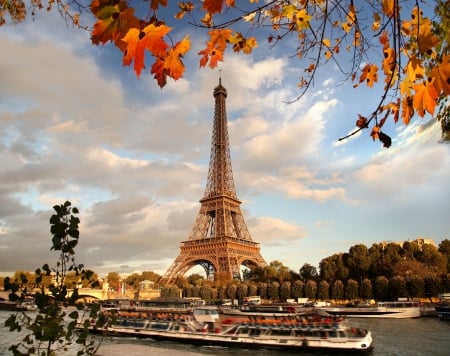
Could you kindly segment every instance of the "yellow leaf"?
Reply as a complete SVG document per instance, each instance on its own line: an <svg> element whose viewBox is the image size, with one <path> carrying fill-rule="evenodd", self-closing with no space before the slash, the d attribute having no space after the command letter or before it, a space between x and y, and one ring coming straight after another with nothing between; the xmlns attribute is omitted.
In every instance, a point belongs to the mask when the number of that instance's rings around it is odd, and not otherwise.
<svg viewBox="0 0 450 356"><path fill-rule="evenodd" d="M366 65L362 70L362 74L361 74L359 82L361 83L361 82L365 81L369 87L373 87L373 84L378 81L378 67L374 64L366 64Z"/></svg>
<svg viewBox="0 0 450 356"><path fill-rule="evenodd" d="M374 13L373 15L374 21L372 24L372 29L374 32L378 31L381 25L380 23L381 19L380 15L378 13Z"/></svg>
<svg viewBox="0 0 450 356"><path fill-rule="evenodd" d="M392 17L394 14L394 0L383 0L382 5L382 10L384 14L388 17Z"/></svg>
<svg viewBox="0 0 450 356"><path fill-rule="evenodd" d="M413 99L413 97L408 95L403 98L402 103L402 118L405 125L408 125L410 121L414 114Z"/></svg>
<svg viewBox="0 0 450 356"><path fill-rule="evenodd" d="M413 82L418 79L422 79L424 76L424 69L422 65L422 60L418 59L416 56L412 56L409 60L407 65L406 68L406 73L410 81Z"/></svg>
<svg viewBox="0 0 450 356"><path fill-rule="evenodd" d="M415 93L413 100L413 105L414 109L416 109L419 116L423 117L426 111L432 115L433 115L434 111L437 101L438 95L436 90L431 79L426 81L418 84L413 85L413 89Z"/></svg>
<svg viewBox="0 0 450 356"><path fill-rule="evenodd" d="M326 47L330 47L331 43L329 39L325 39L322 41L324 46Z"/></svg>

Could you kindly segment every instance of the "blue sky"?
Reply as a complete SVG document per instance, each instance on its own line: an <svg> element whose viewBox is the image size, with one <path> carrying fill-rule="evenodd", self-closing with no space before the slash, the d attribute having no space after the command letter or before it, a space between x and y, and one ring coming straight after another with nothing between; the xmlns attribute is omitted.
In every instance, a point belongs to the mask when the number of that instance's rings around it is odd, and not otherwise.
<svg viewBox="0 0 450 356"><path fill-rule="evenodd" d="M120 53L111 46L97 47L90 45L89 33L68 27L55 13L40 12L34 22L0 28L0 160L0 272L34 269L58 258L50 249L49 221L53 205L69 200L80 209L81 234L76 261L102 275L112 271L122 273L149 271L164 273L178 254L180 243L187 239L199 209L207 178L214 107L213 89L218 83L220 68L223 84L228 90L227 107L232 163L237 192L248 228L267 262L278 260L297 272L305 262L317 266L321 259L360 243L367 245L383 241L402 241L424 237L433 239L436 243L449 238L450 146L439 142L440 126L427 118L414 120L409 126L386 124L384 131L394 139L388 151L378 141L372 142L368 130L339 143L337 139L352 131L358 113L370 115L381 89L351 89L351 84L342 86L336 70L331 66L321 73L312 89L299 101L287 106L284 102L297 96L296 85L302 71L301 62L288 56L287 46L271 49L262 41L252 57L227 52L218 70L198 69L198 53L207 37L198 28L191 36L195 47L185 58L186 76L161 90L147 72L138 80L130 68L122 68Z"/></svg>

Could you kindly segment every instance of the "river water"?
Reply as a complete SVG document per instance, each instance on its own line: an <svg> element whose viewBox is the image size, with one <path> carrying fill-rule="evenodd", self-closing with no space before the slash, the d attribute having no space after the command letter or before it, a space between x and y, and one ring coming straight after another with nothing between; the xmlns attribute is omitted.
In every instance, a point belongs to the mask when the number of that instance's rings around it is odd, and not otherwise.
<svg viewBox="0 0 450 356"><path fill-rule="evenodd" d="M368 355L373 356L450 356L450 322L441 321L436 317L423 317L415 319L364 319L352 318L347 320L350 325L367 328L372 331L374 342L374 348ZM106 337L102 342L98 355L107 356L120 356L124 355L131 356L151 355L160 356L197 356L216 355L229 356L233 355L248 356L270 356L295 355L293 352L266 350L244 349L217 347L201 347L178 343L168 342L158 342L147 339L114 338ZM11 333L4 326L4 322L11 312L0 311L0 355L12 355L7 350L9 345L17 338L17 333ZM321 352L320 355L347 355L344 353L331 353ZM317 355L317 352L301 352L303 356ZM75 351L64 354L69 356L76 355Z"/></svg>

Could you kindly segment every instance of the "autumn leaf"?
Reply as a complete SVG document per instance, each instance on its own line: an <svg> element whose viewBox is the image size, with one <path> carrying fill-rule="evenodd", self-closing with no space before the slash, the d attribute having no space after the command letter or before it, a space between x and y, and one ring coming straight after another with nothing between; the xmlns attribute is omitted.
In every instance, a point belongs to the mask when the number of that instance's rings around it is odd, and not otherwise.
<svg viewBox="0 0 450 356"><path fill-rule="evenodd" d="M227 46L227 42L229 42L232 34L232 30L228 29L216 29L209 32L210 39L207 44L207 47L198 53L202 55L202 57L200 60L200 66L202 67L209 63L209 68L215 68L218 61L223 61L223 53Z"/></svg>
<svg viewBox="0 0 450 356"><path fill-rule="evenodd" d="M383 143L383 147L388 148L391 146L392 142L391 137L385 134L381 131L378 134L378 139Z"/></svg>
<svg viewBox="0 0 450 356"><path fill-rule="evenodd" d="M438 94L431 80L426 81L418 84L413 85L413 89L415 93L413 100L413 105L417 112L419 116L423 117L426 111L432 115L434 112L435 107L437 102Z"/></svg>
<svg viewBox="0 0 450 356"><path fill-rule="evenodd" d="M123 58L123 65L130 65L134 59L134 69L138 78L142 70L145 66L144 59L146 49L152 53L156 57L165 56L168 45L163 38L171 29L171 28L165 25L157 25L151 24L140 30L135 28L131 28L123 39L123 41L127 43L127 49Z"/></svg>
<svg viewBox="0 0 450 356"><path fill-rule="evenodd" d="M182 19L187 12L191 12L194 8L194 6L192 2L179 2L178 5L181 11L174 15L176 16L173 16L177 19Z"/></svg>
<svg viewBox="0 0 450 356"><path fill-rule="evenodd" d="M215 47L210 43L208 43L206 48L201 51L197 53L203 56L200 60L200 67L204 67L205 66L209 63L209 67L212 69L216 67L218 62L223 60L223 51L218 49L219 48Z"/></svg>
<svg viewBox="0 0 450 356"><path fill-rule="evenodd" d="M450 95L450 55L444 55L441 62L431 71L430 76L433 80L433 83L439 95L442 91L445 95Z"/></svg>
<svg viewBox="0 0 450 356"><path fill-rule="evenodd" d="M205 10L210 14L220 13L222 10L224 0L205 0L203 5L203 9Z"/></svg>
<svg viewBox="0 0 450 356"><path fill-rule="evenodd" d="M159 5L166 7L167 5L167 0L151 0L151 6L150 4L151 9L156 10L159 8Z"/></svg>
<svg viewBox="0 0 450 356"><path fill-rule="evenodd" d="M383 0L382 3L382 10L385 15L389 17L392 17L394 14L394 0Z"/></svg>
<svg viewBox="0 0 450 356"><path fill-rule="evenodd" d="M414 55L409 59L407 66L406 67L406 73L410 81L413 82L418 79L422 79L424 76L424 69L422 61L419 59Z"/></svg>
<svg viewBox="0 0 450 356"><path fill-rule="evenodd" d="M250 54L253 48L257 47L257 42L255 38L253 37L247 39L243 37L241 33L238 32L233 35L229 37L229 42L234 45L233 46L233 50L236 52L240 52L241 50L246 54Z"/></svg>
<svg viewBox="0 0 450 356"><path fill-rule="evenodd" d="M376 139L380 140L385 148L389 148L391 145L392 141L390 137L381 131L381 127L377 125L372 128L371 136L373 140L377 140Z"/></svg>
<svg viewBox="0 0 450 356"><path fill-rule="evenodd" d="M158 81L157 82L161 89L162 88L166 85L167 81L167 74L164 70L164 63L162 59L161 58L157 58L155 62L153 64L151 68L151 73L154 74L154 78Z"/></svg>
<svg viewBox="0 0 450 356"><path fill-rule="evenodd" d="M122 39L128 31L130 27L139 27L140 23L138 19L134 15L134 9L127 6L126 2L122 1L118 3L114 3L113 5L108 5L108 2L102 1L96 1L91 4L91 9L98 20L94 25L91 35L91 40L94 45L104 44L110 41L114 42L118 48L124 51L126 46L122 41ZM106 4L106 6L101 6Z"/></svg>
<svg viewBox="0 0 450 356"><path fill-rule="evenodd" d="M374 64L366 64L362 71L359 82L361 83L361 82L365 81L369 87L373 87L373 85L378 79L377 74L378 76L378 67Z"/></svg>
<svg viewBox="0 0 450 356"><path fill-rule="evenodd" d="M415 112L414 109L413 97L408 95L403 97L402 104L402 118L404 125L408 125Z"/></svg>
<svg viewBox="0 0 450 356"><path fill-rule="evenodd" d="M185 69L184 65L181 60L184 55L190 48L190 41L188 37L185 37L182 41L178 42L173 48L168 51L167 55L164 60L164 65L163 67L166 73L175 80L177 80L182 77Z"/></svg>
<svg viewBox="0 0 450 356"><path fill-rule="evenodd" d="M368 119L365 117L359 114L358 113L358 118L356 122L356 126L362 129L368 128Z"/></svg>

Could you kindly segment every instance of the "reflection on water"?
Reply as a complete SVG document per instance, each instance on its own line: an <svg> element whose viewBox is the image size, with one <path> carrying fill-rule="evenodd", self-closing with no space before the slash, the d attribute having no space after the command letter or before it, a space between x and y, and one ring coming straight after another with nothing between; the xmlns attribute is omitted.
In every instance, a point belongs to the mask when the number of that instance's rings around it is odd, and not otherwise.
<svg viewBox="0 0 450 356"><path fill-rule="evenodd" d="M348 320L348 324L366 328L372 331L374 342L374 347L369 356L422 356L426 355L441 356L450 356L450 322L441 321L436 317L428 318L406 319L363 319L353 318ZM219 347L199 347L186 344L170 342L157 342L147 339L134 339L105 337L103 341L104 348L99 349L106 351L99 354L106 356L127 355L127 356L150 355L165 356L226 355L255 356L273 356L298 354L298 352L277 351L260 349L243 349ZM11 355L7 351L9 345L17 339L17 333L11 333L4 326L4 322L9 315L7 311L0 311L0 355ZM340 353L330 353L324 352L319 355L347 355ZM301 355L317 355L317 351L312 352L302 352ZM76 355L75 349L65 355Z"/></svg>

